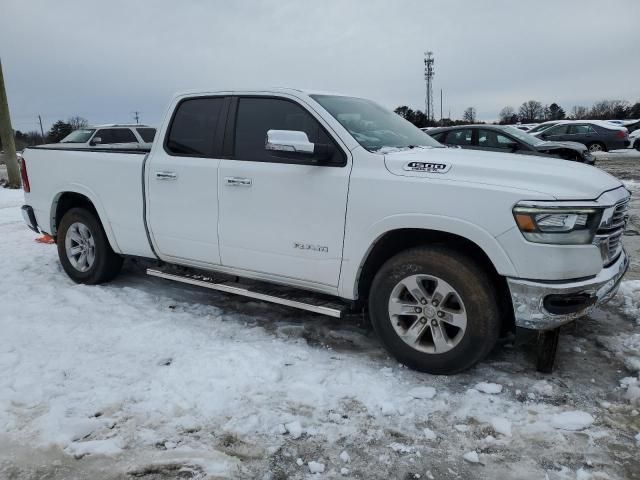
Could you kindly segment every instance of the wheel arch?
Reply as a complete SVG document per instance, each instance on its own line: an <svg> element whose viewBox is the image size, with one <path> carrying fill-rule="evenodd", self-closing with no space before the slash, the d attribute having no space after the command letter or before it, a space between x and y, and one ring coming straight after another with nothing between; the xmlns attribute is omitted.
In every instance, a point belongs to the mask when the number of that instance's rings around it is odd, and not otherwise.
<svg viewBox="0 0 640 480"><path fill-rule="evenodd" d="M59 225L64 215L72 208L85 208L93 213L102 227L106 235L110 245L114 252L121 253L110 225L106 213L99 202L95 200L97 197L85 189L75 188L62 190L55 195L51 205L50 220L51 225L50 228L52 236L56 237Z"/></svg>
<svg viewBox="0 0 640 480"><path fill-rule="evenodd" d="M511 300L505 274L511 274L515 272L513 265L503 251L504 258L499 259L500 266L496 265L494 252L493 258L476 242L462 235L448 231L409 227L389 230L378 236L372 244L363 259L358 270L355 280L354 295L361 305L365 305L373 279L376 273L385 262L402 251L419 246L442 245L459 252L465 256L474 260L487 272L496 285L500 311L503 319L503 329L512 330L515 325ZM504 268L508 269L505 273Z"/></svg>

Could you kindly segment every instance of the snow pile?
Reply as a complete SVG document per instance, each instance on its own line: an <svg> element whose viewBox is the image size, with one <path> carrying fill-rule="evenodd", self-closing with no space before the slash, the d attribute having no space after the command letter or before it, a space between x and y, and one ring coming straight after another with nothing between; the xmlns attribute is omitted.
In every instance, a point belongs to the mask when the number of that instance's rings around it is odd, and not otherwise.
<svg viewBox="0 0 640 480"><path fill-rule="evenodd" d="M623 281L620 286L617 296L616 301L622 308L625 313L636 321L639 326L640 324L640 280L630 280L628 281Z"/></svg>
<svg viewBox="0 0 640 480"><path fill-rule="evenodd" d="M609 337L599 336L597 340L601 343L622 362L623 362L628 369L634 372L640 372L640 333L635 333L631 334L625 333L620 335Z"/></svg>
<svg viewBox="0 0 640 480"><path fill-rule="evenodd" d="M554 415L551 419L551 424L554 428L563 430L574 431L579 431L588 428L594 421L593 416L586 412L580 411L568 411Z"/></svg>

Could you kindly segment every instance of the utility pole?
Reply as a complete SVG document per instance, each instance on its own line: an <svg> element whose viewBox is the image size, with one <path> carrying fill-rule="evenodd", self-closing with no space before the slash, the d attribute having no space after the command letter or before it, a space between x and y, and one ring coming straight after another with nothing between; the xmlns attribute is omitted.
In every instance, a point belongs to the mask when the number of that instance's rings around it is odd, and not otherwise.
<svg viewBox="0 0 640 480"><path fill-rule="evenodd" d="M136 122L136 124L139 124L139 116L140 112L139 111L136 111L132 112L134 116L134 118Z"/></svg>
<svg viewBox="0 0 640 480"><path fill-rule="evenodd" d="M42 139L43 145L45 142L45 137L43 129L42 120L40 115L38 115L38 116L40 127Z"/></svg>
<svg viewBox="0 0 640 480"><path fill-rule="evenodd" d="M433 103L432 81L434 74L434 60L432 51L428 51L424 53L424 76L426 84L425 107L425 114L429 122L432 122L434 118Z"/></svg>
<svg viewBox="0 0 640 480"><path fill-rule="evenodd" d="M5 87L1 61L0 62L0 136L6 156L6 162L8 177L8 184L10 188L19 188L21 184L20 176L15 147L14 138L14 134L11 123L7 97Z"/></svg>
<svg viewBox="0 0 640 480"><path fill-rule="evenodd" d="M440 89L440 123L442 126L443 116L443 91L444 90Z"/></svg>

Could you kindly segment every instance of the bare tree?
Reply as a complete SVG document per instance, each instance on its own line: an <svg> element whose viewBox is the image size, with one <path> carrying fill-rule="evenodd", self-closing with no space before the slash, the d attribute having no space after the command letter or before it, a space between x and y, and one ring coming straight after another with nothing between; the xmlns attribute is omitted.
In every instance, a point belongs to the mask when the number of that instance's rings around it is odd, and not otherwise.
<svg viewBox="0 0 640 480"><path fill-rule="evenodd" d="M523 122L533 122L540 119L544 118L544 109L543 105L539 102L534 100L529 100L521 105L519 109L520 120Z"/></svg>
<svg viewBox="0 0 640 480"><path fill-rule="evenodd" d="M506 106L499 112L500 124L512 124L517 123L517 116L514 108L510 106Z"/></svg>
<svg viewBox="0 0 640 480"><path fill-rule="evenodd" d="M464 111L463 116L463 120L466 122L470 123L474 123L476 120L476 111L474 107L469 107Z"/></svg>
<svg viewBox="0 0 640 480"><path fill-rule="evenodd" d="M88 126L88 122L85 118L78 116L74 116L70 118L69 118L67 122L71 126L73 130L77 130L82 128L86 128Z"/></svg>
<svg viewBox="0 0 640 480"><path fill-rule="evenodd" d="M573 106L571 110L571 115L569 116L573 119L577 120L584 119L588 118L589 114L589 110L587 107L583 106Z"/></svg>

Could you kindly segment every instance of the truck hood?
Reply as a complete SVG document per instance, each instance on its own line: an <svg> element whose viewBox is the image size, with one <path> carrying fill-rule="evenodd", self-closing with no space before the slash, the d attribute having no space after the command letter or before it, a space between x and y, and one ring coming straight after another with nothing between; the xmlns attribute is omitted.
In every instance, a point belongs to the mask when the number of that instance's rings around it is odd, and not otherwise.
<svg viewBox="0 0 640 480"><path fill-rule="evenodd" d="M604 192L620 187L622 183L611 175L597 168L579 163L553 158L450 148L416 148L409 150L385 152L385 165L392 174L411 177L421 177L499 186L505 188L521 190L530 198L537 193L560 200L594 200Z"/></svg>

